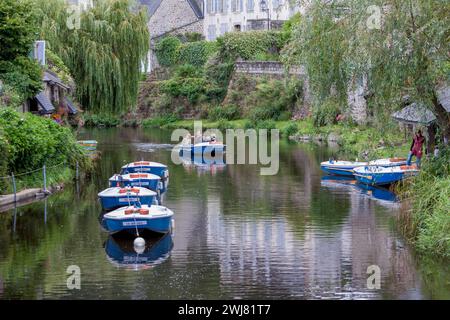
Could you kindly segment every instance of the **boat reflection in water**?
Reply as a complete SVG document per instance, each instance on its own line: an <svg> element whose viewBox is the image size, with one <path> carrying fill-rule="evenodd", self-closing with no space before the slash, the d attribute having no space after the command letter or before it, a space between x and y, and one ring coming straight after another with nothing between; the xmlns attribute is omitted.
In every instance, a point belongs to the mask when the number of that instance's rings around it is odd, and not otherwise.
<svg viewBox="0 0 450 320"><path fill-rule="evenodd" d="M210 173L215 174L220 171L223 171L226 166L225 158L223 155L215 157L208 156L194 155L195 156L180 157L180 161L181 160L184 167L187 171L197 170L199 172Z"/></svg>
<svg viewBox="0 0 450 320"><path fill-rule="evenodd" d="M169 258L173 247L172 233L168 233L161 237L149 236L145 236L146 244L144 248L135 248L133 244L133 238L129 237L121 237L109 236L105 245L105 250L109 261L119 267L134 270L142 270L151 268L164 262Z"/></svg>
<svg viewBox="0 0 450 320"><path fill-rule="evenodd" d="M339 176L323 176L321 180L321 186L324 187L335 190L346 190L350 192L357 192L367 196L374 200L377 200L380 204L384 204L388 206L397 205L399 204L398 198L396 194L387 189L379 187L371 186L359 183L355 179L351 177Z"/></svg>

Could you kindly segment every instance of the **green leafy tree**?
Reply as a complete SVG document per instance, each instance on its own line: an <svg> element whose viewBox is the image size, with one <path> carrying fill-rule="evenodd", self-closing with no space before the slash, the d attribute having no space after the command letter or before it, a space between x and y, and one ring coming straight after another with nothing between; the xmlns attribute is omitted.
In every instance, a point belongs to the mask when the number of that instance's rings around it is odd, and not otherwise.
<svg viewBox="0 0 450 320"><path fill-rule="evenodd" d="M50 49L58 55L70 70L76 84L76 93L79 101L87 110L99 113L121 113L136 105L139 84L142 64L146 59L149 48L149 34L147 24L148 19L146 11L142 8L138 8L134 0L97 0L93 8L80 12L71 12L64 0L49 0L44 2L38 1L42 23L42 35L49 43Z"/></svg>
<svg viewBox="0 0 450 320"><path fill-rule="evenodd" d="M366 76L369 88L372 94L369 102L375 115L390 112L400 106L400 100L403 95L407 94L417 101L427 104L437 117L439 126L446 137L450 136L450 116L439 103L437 97L437 87L449 82L450 66L449 60L450 8L448 1L440 0L421 1L417 0L362 0L322 1L316 0L311 3L307 12L294 33L293 40L284 53L285 61L292 64L304 64L308 70L314 95L320 104L331 96L338 96L345 102L347 85L352 77Z"/></svg>
<svg viewBox="0 0 450 320"><path fill-rule="evenodd" d="M16 93L19 95L22 101L35 95L41 88L41 78L42 72L37 62L29 58L29 54L38 35L38 27L36 11L33 6L31 0L2 0L0 3L0 79Z"/></svg>

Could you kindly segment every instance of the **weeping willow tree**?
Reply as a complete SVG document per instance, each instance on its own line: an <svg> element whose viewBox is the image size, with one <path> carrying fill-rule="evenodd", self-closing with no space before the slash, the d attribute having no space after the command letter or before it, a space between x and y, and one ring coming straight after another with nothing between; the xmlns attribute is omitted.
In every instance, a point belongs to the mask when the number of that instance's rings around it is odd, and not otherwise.
<svg viewBox="0 0 450 320"><path fill-rule="evenodd" d="M444 136L450 137L450 117L438 100L437 93L440 87L449 83L450 71L450 3L445 0L321 0L311 0L304 18L294 33L293 40L285 53L287 62L305 65L309 74L314 95L319 102L333 95L341 96L345 102L347 84L353 77L366 76L370 93L369 103L375 115L387 114L399 107L402 95L408 95L416 101L422 102L432 110L438 120L438 124Z"/></svg>
<svg viewBox="0 0 450 320"><path fill-rule="evenodd" d="M75 80L77 98L85 109L97 113L123 113L136 105L142 63L145 63L149 47L149 34L147 24L148 20L146 10L138 7L134 1L128 0L95 0L93 7L83 10L67 5L65 0L36 1L41 10L42 28L41 36L48 41L51 50L58 54L71 71Z"/></svg>

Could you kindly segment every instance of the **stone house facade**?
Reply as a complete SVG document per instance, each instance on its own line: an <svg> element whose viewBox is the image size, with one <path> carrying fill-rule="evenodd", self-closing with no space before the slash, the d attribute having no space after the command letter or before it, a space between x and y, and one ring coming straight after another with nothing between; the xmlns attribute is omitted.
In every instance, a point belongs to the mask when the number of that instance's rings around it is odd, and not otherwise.
<svg viewBox="0 0 450 320"><path fill-rule="evenodd" d="M153 49L158 40L167 35L174 35L188 33L196 33L203 34L203 4L202 0L140 0L140 4L147 7L149 18L148 26L150 34L150 38L151 48L149 54L149 59L148 63L149 67L148 72L157 67L158 65Z"/></svg>
<svg viewBox="0 0 450 320"><path fill-rule="evenodd" d="M205 10L204 33L206 40L213 40L227 32L236 31L261 30L265 30L269 28L275 29L280 28L282 24L296 13L301 11L297 1L285 0L265 0L267 10L263 11L261 4L261 0L203 0Z"/></svg>

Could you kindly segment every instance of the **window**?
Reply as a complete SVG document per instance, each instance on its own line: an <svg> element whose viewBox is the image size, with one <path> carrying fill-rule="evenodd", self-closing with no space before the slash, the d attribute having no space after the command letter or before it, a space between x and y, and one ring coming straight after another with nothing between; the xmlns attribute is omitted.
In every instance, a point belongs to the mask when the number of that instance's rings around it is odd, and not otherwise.
<svg viewBox="0 0 450 320"><path fill-rule="evenodd" d="M216 26L214 25L209 25L208 28L208 40L211 41L215 40L216 38Z"/></svg>
<svg viewBox="0 0 450 320"><path fill-rule="evenodd" d="M220 26L220 31L221 35L226 34L224 33L228 32L228 24L226 23L222 23Z"/></svg>
<svg viewBox="0 0 450 320"><path fill-rule="evenodd" d="M231 11L234 12L243 12L243 1L245 0L231 0Z"/></svg>
<svg viewBox="0 0 450 320"><path fill-rule="evenodd" d="M254 10L254 0L247 0L247 12L253 12Z"/></svg>

